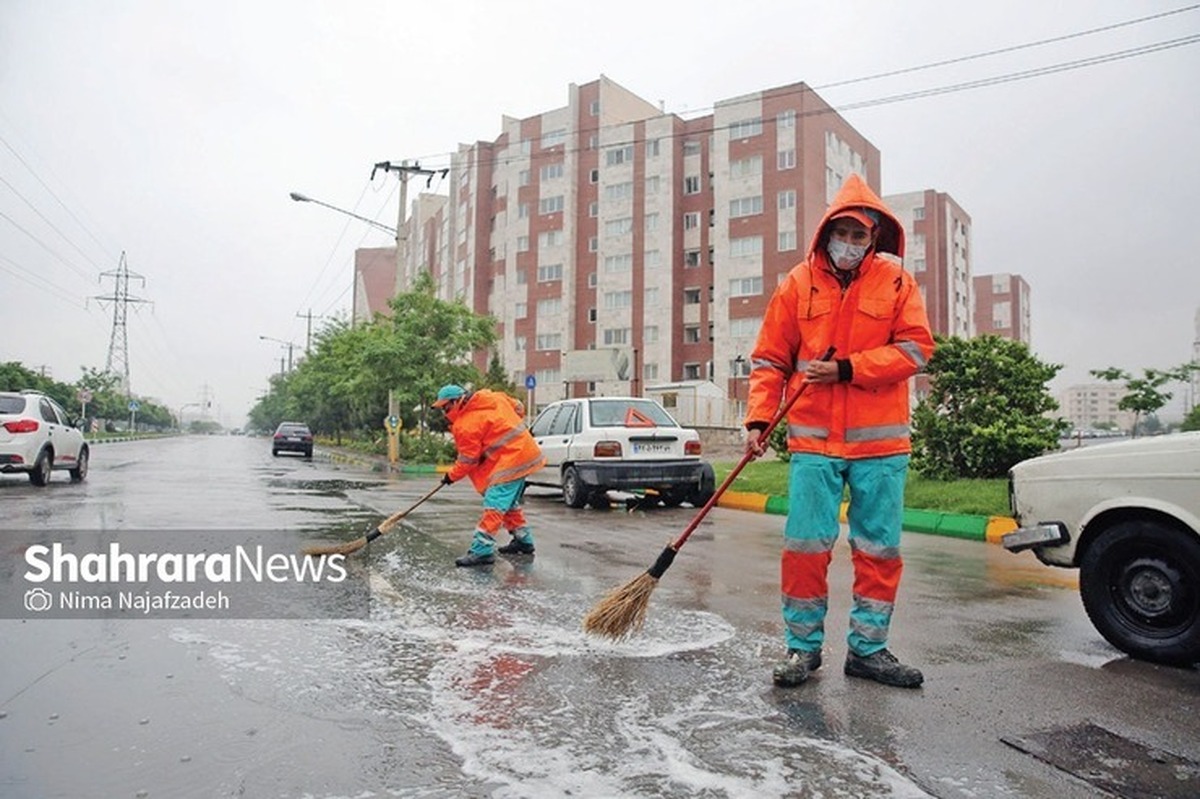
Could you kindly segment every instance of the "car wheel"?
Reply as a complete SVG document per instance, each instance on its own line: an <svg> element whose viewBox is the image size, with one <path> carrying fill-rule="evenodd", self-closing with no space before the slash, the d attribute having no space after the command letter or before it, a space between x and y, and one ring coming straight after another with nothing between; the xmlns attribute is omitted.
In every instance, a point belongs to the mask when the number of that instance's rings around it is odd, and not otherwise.
<svg viewBox="0 0 1200 799"><path fill-rule="evenodd" d="M51 452L47 449L43 449L39 454L36 459L32 470L29 474L29 478L32 484L36 486L46 486L51 478L53 463L53 457Z"/></svg>
<svg viewBox="0 0 1200 799"><path fill-rule="evenodd" d="M589 490L574 467L567 467L563 473L562 485L564 501L567 506L577 509L583 508L587 503Z"/></svg>
<svg viewBox="0 0 1200 799"><path fill-rule="evenodd" d="M86 479L89 465L89 451L87 447L81 447L75 467L69 471L70 478L72 482L81 482Z"/></svg>
<svg viewBox="0 0 1200 799"><path fill-rule="evenodd" d="M279 455L279 451L274 449L273 448L272 453L273 457L278 457Z"/></svg>
<svg viewBox="0 0 1200 799"><path fill-rule="evenodd" d="M313 455L313 451L312 448L308 448L303 453L305 458L311 459Z"/></svg>
<svg viewBox="0 0 1200 799"><path fill-rule="evenodd" d="M1081 563L1080 580L1081 595L1086 612L1097 630L1114 646L1135 658L1173 664L1189 664L1200 661L1200 541L1193 535L1155 521L1125 521L1101 534L1088 548Z"/></svg>
<svg viewBox="0 0 1200 799"><path fill-rule="evenodd" d="M703 507L712 497L715 492L716 486L715 473L711 465L706 464L702 472L699 487L693 490L689 500L692 505L697 508Z"/></svg>

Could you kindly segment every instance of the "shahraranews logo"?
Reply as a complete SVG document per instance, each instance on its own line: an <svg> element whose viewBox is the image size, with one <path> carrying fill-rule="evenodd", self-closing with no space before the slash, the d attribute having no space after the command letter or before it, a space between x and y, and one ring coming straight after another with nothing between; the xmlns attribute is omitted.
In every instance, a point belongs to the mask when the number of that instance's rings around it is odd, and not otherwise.
<svg viewBox="0 0 1200 799"><path fill-rule="evenodd" d="M166 610L228 610L229 598L219 587L243 584L292 584L341 583L348 578L344 555L336 554L319 559L294 554L268 553L261 544L250 548L240 544L225 552L125 552L117 541L104 550L80 555L65 551L61 543L31 545L24 554L28 570L23 574L26 581L36 586L25 593L25 609L39 613L57 606L64 610L108 610L114 608L148 613ZM61 589L120 585L114 593L95 596L60 590L55 604L53 595L40 586L49 582ZM179 586L181 590L159 590L163 585ZM209 584L217 590L201 590Z"/></svg>

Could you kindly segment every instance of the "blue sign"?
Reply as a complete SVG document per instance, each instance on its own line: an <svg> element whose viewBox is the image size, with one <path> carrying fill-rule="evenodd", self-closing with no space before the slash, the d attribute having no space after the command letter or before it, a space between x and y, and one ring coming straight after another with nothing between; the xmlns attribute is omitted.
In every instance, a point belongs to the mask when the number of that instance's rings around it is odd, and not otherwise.
<svg viewBox="0 0 1200 799"><path fill-rule="evenodd" d="M536 387L536 379L534 375L531 374L526 376L525 381L525 387L531 390Z"/></svg>
<svg viewBox="0 0 1200 799"><path fill-rule="evenodd" d="M128 404L128 408L130 411L135 412L139 409L140 406L137 400L130 400Z"/></svg>

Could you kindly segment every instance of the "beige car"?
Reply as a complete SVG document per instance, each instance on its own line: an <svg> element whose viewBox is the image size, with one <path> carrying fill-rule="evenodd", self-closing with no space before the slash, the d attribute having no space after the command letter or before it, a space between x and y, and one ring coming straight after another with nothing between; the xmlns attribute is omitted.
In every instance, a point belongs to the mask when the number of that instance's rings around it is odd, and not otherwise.
<svg viewBox="0 0 1200 799"><path fill-rule="evenodd" d="M1200 431L1094 445L1022 461L1010 470L1010 504L1020 528L1004 536L1001 543L1012 552L1031 549L1047 565L1079 569L1080 590L1085 610L1096 628L1111 644L1135 658L1175 664L1200 663Z"/></svg>

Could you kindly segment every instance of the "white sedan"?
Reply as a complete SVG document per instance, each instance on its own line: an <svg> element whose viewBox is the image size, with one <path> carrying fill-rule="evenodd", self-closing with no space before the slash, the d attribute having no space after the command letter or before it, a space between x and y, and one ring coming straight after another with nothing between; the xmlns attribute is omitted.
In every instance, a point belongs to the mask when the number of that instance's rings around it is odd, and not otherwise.
<svg viewBox="0 0 1200 799"><path fill-rule="evenodd" d="M701 441L697 430L680 426L661 405L650 399L629 397L599 397L562 400L548 405L536 418L530 430L546 458L546 466L527 480L530 484L561 488L566 505L579 509L590 503L597 508L609 508L608 490L648 494L669 507L686 501L697 506L705 504L715 491L714 469L701 458Z"/></svg>
<svg viewBox="0 0 1200 799"><path fill-rule="evenodd" d="M0 392L0 473L26 473L35 486L44 486L50 481L52 470L67 470L73 483L85 480L88 468L89 451L81 431L71 424L66 412L51 398L38 392L24 391L20 392Z"/></svg>
<svg viewBox="0 0 1200 799"><path fill-rule="evenodd" d="M1002 538L1004 547L1014 552L1032 548L1039 560L1049 565L1080 569L1080 592L1088 617L1108 642L1135 658L1175 664L1200 663L1200 431L1096 445L1022 461L1010 470L1010 503L1020 528Z"/></svg>

